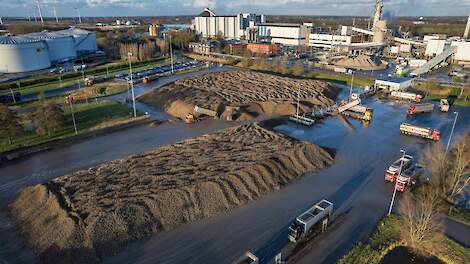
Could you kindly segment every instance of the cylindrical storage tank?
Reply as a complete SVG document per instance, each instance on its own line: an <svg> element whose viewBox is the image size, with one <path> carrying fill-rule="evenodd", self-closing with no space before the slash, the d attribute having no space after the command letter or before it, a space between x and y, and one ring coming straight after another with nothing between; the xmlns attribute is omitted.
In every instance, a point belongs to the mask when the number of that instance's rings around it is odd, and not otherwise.
<svg viewBox="0 0 470 264"><path fill-rule="evenodd" d="M53 63L61 62L69 60L77 59L77 53L75 47L75 43L73 37L55 33L51 32L40 32L38 33L34 33L26 35L29 38L43 40L45 41L49 50L50 57L50 61Z"/></svg>
<svg viewBox="0 0 470 264"><path fill-rule="evenodd" d="M69 28L71 29L62 30L57 32L57 33L68 36L72 36L74 38L75 46L76 50L78 54L87 54L94 53L98 50L96 40L96 36L95 32L93 32L81 29L75 28Z"/></svg>
<svg viewBox="0 0 470 264"><path fill-rule="evenodd" d="M15 73L39 70L47 68L51 66L48 50L45 42L40 40L34 40L26 38L11 36L0 36L0 72L7 73Z"/></svg>

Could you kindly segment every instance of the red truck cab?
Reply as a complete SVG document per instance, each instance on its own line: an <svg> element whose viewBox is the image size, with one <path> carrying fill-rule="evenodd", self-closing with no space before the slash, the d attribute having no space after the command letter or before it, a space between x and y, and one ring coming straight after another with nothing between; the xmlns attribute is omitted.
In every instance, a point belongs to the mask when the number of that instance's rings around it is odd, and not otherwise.
<svg viewBox="0 0 470 264"><path fill-rule="evenodd" d="M433 140L435 141L439 141L440 139L440 131L438 130L433 130L432 135Z"/></svg>

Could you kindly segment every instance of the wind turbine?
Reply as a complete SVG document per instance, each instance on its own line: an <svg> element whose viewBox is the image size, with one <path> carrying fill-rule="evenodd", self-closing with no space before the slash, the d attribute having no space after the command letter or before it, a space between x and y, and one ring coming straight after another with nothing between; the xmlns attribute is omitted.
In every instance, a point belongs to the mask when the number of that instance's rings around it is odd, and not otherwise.
<svg viewBox="0 0 470 264"><path fill-rule="evenodd" d="M44 21L42 15L40 4L40 1L38 0L36 0L37 4L37 6L41 22L41 23L44 27Z"/></svg>
<svg viewBox="0 0 470 264"><path fill-rule="evenodd" d="M56 21L56 23L59 23L58 19L55 5L54 4L53 9L54 14Z"/></svg>
<svg viewBox="0 0 470 264"><path fill-rule="evenodd" d="M74 7L75 11L76 9L77 11L79 22L80 25L82 22L81 18L80 9L78 7Z"/></svg>

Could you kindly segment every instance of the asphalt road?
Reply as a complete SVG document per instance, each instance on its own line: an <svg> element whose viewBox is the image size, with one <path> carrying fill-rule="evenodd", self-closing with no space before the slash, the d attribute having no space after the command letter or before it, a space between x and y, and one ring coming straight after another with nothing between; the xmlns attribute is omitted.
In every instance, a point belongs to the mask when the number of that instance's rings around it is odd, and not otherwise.
<svg viewBox="0 0 470 264"><path fill-rule="evenodd" d="M253 250L264 264L287 245L287 227L298 215L314 203L325 197L334 202L336 220L330 230L310 245L300 263L332 263L350 248L354 243L368 234L387 210L392 191L392 185L384 182L383 177L384 169L400 155L399 149L404 148L412 154L418 153L423 147L435 143L418 138L400 135L398 125L405 120L406 105L369 99L365 103L374 108L374 119L368 128L355 120L344 122L337 118L329 118L312 127L307 128L293 124L282 125L276 129L294 137L338 150L334 165L316 175L307 175L302 179L257 201L218 216L182 226L174 230L157 234L148 239L135 242L118 255L105 259L105 263L227 263L237 258L247 250ZM168 123L155 128L143 126L98 137L76 144L37 154L0 168L0 206L5 206L19 188L37 183L46 182L55 177L103 162L221 129L236 124L219 121L213 121L189 126L179 123ZM17 230L2 212L0 216L0 260L6 260L10 263L29 263L37 261L31 251L25 247ZM452 113L440 113L436 111L431 115L423 115L406 121L441 129L445 143L453 120ZM458 134L465 130L464 124L469 124L470 112L456 107L460 114L456 130Z"/></svg>

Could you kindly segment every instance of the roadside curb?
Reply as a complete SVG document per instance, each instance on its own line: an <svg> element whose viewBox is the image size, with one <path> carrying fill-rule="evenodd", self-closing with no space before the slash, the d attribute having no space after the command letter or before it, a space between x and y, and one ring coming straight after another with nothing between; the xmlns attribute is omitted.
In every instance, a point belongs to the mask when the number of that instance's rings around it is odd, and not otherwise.
<svg viewBox="0 0 470 264"><path fill-rule="evenodd" d="M470 224L463 222L463 221L456 218L452 217L448 215L446 217L450 220L451 220L460 224L464 225L469 228L470 228Z"/></svg>
<svg viewBox="0 0 470 264"><path fill-rule="evenodd" d="M125 129L142 125L149 124L153 122L157 122L160 124L166 121L164 121L148 116L144 118L132 121L128 123L109 127L100 129L93 131L89 131L78 135L60 139L58 139L43 143L32 146L24 147L5 152L0 154L0 166L6 163L22 158L26 157L30 155L49 150L66 145L79 142L87 139L99 136L110 133L113 133Z"/></svg>

